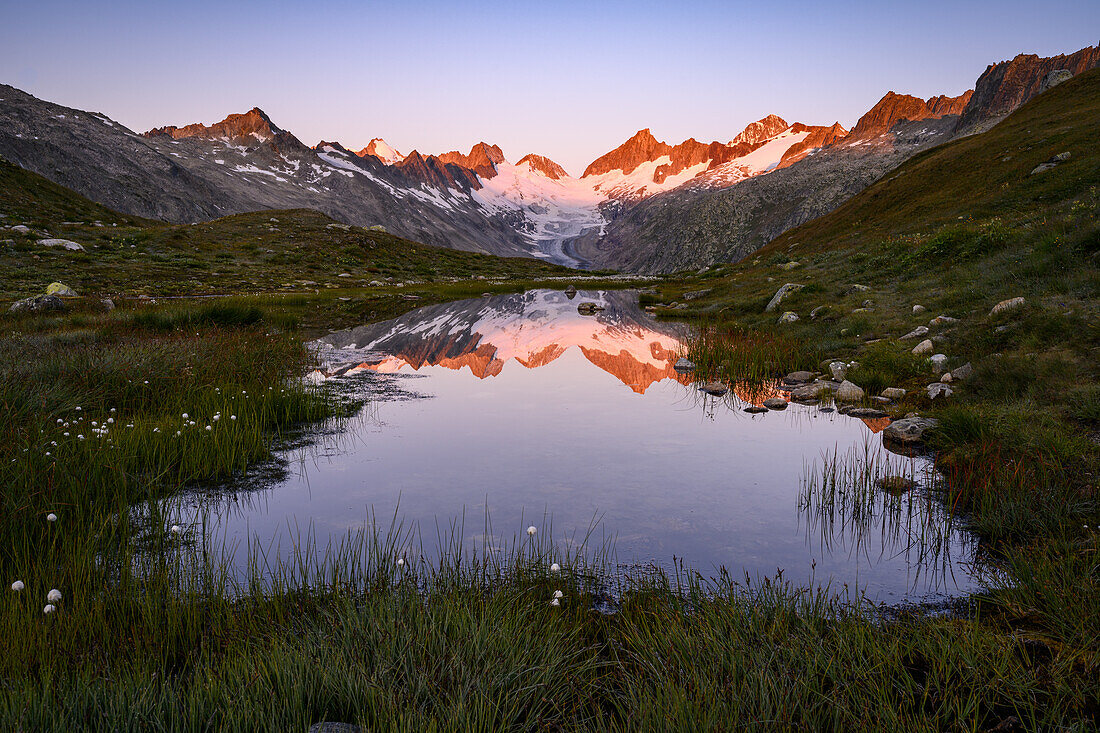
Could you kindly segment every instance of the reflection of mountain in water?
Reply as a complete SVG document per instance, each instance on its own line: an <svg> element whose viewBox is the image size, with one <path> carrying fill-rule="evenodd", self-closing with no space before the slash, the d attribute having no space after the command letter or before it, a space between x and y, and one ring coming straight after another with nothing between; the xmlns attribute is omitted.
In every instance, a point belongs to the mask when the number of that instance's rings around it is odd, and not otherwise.
<svg viewBox="0 0 1100 733"><path fill-rule="evenodd" d="M422 365L438 365L453 369L467 367L480 378L498 375L510 358L531 369L553 362L570 348L577 347L588 361L611 374L640 394L655 382L669 378L686 380L673 370L681 345L673 326L657 322L640 311L635 293L624 291L581 292L572 300L559 291L538 290L521 293L473 299L419 308L393 320L351 329L324 337L321 341L347 354L326 354L332 361L353 362L356 369L392 372L406 365L418 370ZM606 309L593 316L580 316L576 304L593 301Z"/></svg>

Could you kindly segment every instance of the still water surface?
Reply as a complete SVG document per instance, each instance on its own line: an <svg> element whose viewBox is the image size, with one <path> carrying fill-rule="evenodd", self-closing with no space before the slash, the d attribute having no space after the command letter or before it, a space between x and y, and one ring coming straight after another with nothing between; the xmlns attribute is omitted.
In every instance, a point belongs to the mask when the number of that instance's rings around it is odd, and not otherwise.
<svg viewBox="0 0 1100 733"><path fill-rule="evenodd" d="M866 421L792 403L786 410L751 415L742 408L777 392L707 397L674 368L684 327L656 321L637 308L637 294L625 291L566 293L541 290L429 306L390 321L331 334L320 345L330 384L371 396L370 403L333 438L285 452L289 473L258 490L192 497L181 510L192 523L204 511L221 543L258 542L282 554L307 527L321 545L364 527L372 510L383 518L397 511L406 525L416 524L429 557L438 531L464 514L463 540L484 540L486 511L491 516L493 533L510 538L532 523L561 544L595 526L595 537L612 538L618 563L671 567L675 557L706 575L724 566L736 577L782 574L796 583L855 587L875 601L930 600L974 590L968 570L975 544L920 487L897 499L880 491L825 506L807 487L807 477L821 473L825 456L848 455L923 479L932 467L923 459L904 458L884 451L880 434L884 421ZM586 300L606 307L595 316L580 316L575 305Z"/></svg>

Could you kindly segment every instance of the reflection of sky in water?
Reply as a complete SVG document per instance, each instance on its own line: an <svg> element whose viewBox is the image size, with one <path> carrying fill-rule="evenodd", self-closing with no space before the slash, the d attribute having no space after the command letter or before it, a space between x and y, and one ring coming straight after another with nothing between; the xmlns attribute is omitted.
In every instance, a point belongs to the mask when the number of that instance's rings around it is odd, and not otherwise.
<svg viewBox="0 0 1100 733"><path fill-rule="evenodd" d="M361 528L371 508L385 518L398 506L405 522L418 522L430 557L438 526L446 527L465 511L467 538L482 535L486 508L490 512L495 533L510 536L552 517L554 538L585 533L595 515L601 519L598 531L614 537L618 561L670 564L674 556L706 574L723 565L736 576L783 573L789 581L860 585L872 599L891 600L971 589L962 563L974 550L961 534L948 532L947 552L923 568L918 550L905 551L913 535L926 536L923 501L914 501L916 517L908 527L909 510L883 532L881 499L877 515L854 532L854 523L799 510L800 491L807 466L834 452L855 451L884 459L880 438L861 420L793 404L785 411L754 415L742 412L739 400L716 401L669 377L653 383L643 394L594 362L581 346L563 343L558 357L534 368L509 358L494 376L478 379L467 367L397 364L391 359L375 360L397 369L392 375L364 371L344 379L393 383L426 399L376 401L334 441L286 456L299 463L284 481L243 501L228 497L209 500L218 534L233 542L256 537L266 545L277 536L286 547L289 528L310 526L322 545L330 536ZM919 473L927 466L891 455L892 464ZM544 302L533 322L512 316L515 325L528 329L547 316ZM578 299L560 306L562 317L575 318ZM636 309L629 317L645 322Z"/></svg>

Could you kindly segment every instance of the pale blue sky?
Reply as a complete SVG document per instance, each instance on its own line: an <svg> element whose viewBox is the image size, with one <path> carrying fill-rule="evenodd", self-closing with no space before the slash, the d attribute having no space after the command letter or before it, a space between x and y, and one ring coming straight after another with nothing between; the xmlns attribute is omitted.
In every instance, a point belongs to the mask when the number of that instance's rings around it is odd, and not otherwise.
<svg viewBox="0 0 1100 733"><path fill-rule="evenodd" d="M105 113L138 131L165 124L210 123L257 105L307 144L335 139L356 150L379 135L403 152L466 149L481 139L499 144L512 162L532 151L555 159L573 173L644 126L664 141L730 139L748 122L774 112L791 122L851 124L888 90L923 96L964 92L988 65L1023 52L1047 55L1070 52L1100 41L1100 2L908 2L900 4L837 1L822 4L787 2L451 2L160 2L0 1L0 79L50 101Z"/></svg>

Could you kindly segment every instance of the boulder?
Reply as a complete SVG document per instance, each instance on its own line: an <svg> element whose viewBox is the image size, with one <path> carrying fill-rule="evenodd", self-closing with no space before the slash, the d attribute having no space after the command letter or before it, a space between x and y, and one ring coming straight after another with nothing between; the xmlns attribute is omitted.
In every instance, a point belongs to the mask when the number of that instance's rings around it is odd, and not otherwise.
<svg viewBox="0 0 1100 733"><path fill-rule="evenodd" d="M881 396L891 400L898 400L904 397L906 393L905 389L893 387L882 389Z"/></svg>
<svg viewBox="0 0 1100 733"><path fill-rule="evenodd" d="M923 337L929 333L930 329L925 326L918 326L917 328L899 338L902 340L906 340Z"/></svg>
<svg viewBox="0 0 1100 733"><path fill-rule="evenodd" d="M935 382L927 386L927 393L929 398L933 400L940 396L947 397L951 396L953 392L949 385L942 382Z"/></svg>
<svg viewBox="0 0 1100 733"><path fill-rule="evenodd" d="M361 733L362 729L356 725L340 722L330 722L326 721L313 724L309 728L307 733Z"/></svg>
<svg viewBox="0 0 1100 733"><path fill-rule="evenodd" d="M926 432L931 430L938 426L938 421L933 418L914 416L892 421L882 432L884 440L890 440L905 444L915 444L923 442Z"/></svg>
<svg viewBox="0 0 1100 733"><path fill-rule="evenodd" d="M783 410L787 408L788 404L787 400L779 397L774 397L766 400L762 403L765 408L773 410Z"/></svg>
<svg viewBox="0 0 1100 733"><path fill-rule="evenodd" d="M792 270L800 266L800 263L796 261L784 263L777 266L781 269L787 271Z"/></svg>
<svg viewBox="0 0 1100 733"><path fill-rule="evenodd" d="M702 290L687 292L682 295L683 299L689 301L697 299L703 297L713 291L710 289L704 289Z"/></svg>
<svg viewBox="0 0 1100 733"><path fill-rule="evenodd" d="M577 290L574 285L570 284L565 288L564 293L568 296L576 294Z"/></svg>
<svg viewBox="0 0 1100 733"><path fill-rule="evenodd" d="M945 371L945 367L947 360L947 356L941 353L937 353L930 357L928 360L937 374L943 373Z"/></svg>
<svg viewBox="0 0 1100 733"><path fill-rule="evenodd" d="M788 374L783 381L789 384L804 384L812 381L814 377L812 373L807 371L796 371Z"/></svg>
<svg viewBox="0 0 1100 733"><path fill-rule="evenodd" d="M693 371L696 367L694 363L682 356L674 365L674 370L681 372Z"/></svg>
<svg viewBox="0 0 1100 733"><path fill-rule="evenodd" d="M846 380L841 383L835 394L835 400L843 402L854 402L862 400L866 397L864 390L852 382Z"/></svg>
<svg viewBox="0 0 1100 733"><path fill-rule="evenodd" d="M73 251L84 251L84 247L78 243L69 240L56 238L39 239L38 242L39 245L50 247L60 247L66 250Z"/></svg>
<svg viewBox="0 0 1100 733"><path fill-rule="evenodd" d="M24 225L15 225L10 228L10 231L22 234L26 234L30 233L30 229Z"/></svg>
<svg viewBox="0 0 1100 733"><path fill-rule="evenodd" d="M1005 300L1004 300L995 305L990 312L990 315L994 315L1021 307L1026 303L1025 298L1021 297L1017 297Z"/></svg>
<svg viewBox="0 0 1100 733"><path fill-rule="evenodd" d="M801 386L791 391L790 396L792 401L803 402L817 401L823 393L827 391L825 384L818 382L812 384Z"/></svg>
<svg viewBox="0 0 1100 733"><path fill-rule="evenodd" d="M959 319L944 315L940 315L928 322L930 326L937 326L946 325L958 322Z"/></svg>
<svg viewBox="0 0 1100 733"><path fill-rule="evenodd" d="M46 293L48 295L55 295L65 297L77 297L78 293L70 287L60 282L52 282L47 286Z"/></svg>
<svg viewBox="0 0 1100 733"><path fill-rule="evenodd" d="M848 368L847 364L841 361L833 361L828 366L830 372L834 380L842 382L845 380Z"/></svg>
<svg viewBox="0 0 1100 733"><path fill-rule="evenodd" d="M922 305L917 304L912 307L913 314L921 314L926 312L926 308Z"/></svg>
<svg viewBox="0 0 1100 733"><path fill-rule="evenodd" d="M591 302L582 302L577 307L578 313L585 315L592 315L599 311L603 311L605 308L597 303Z"/></svg>
<svg viewBox="0 0 1100 733"><path fill-rule="evenodd" d="M950 374L954 381L961 381L970 377L973 373L973 369L969 361L963 365L952 370Z"/></svg>
<svg viewBox="0 0 1100 733"><path fill-rule="evenodd" d="M8 313L28 313L61 312L67 310L64 302L56 295L45 294L43 295L38 295L23 299L12 304L9 309Z"/></svg>
<svg viewBox="0 0 1100 733"><path fill-rule="evenodd" d="M1066 69L1056 69L1049 72L1040 85L1039 93L1044 92L1051 88L1071 79L1073 76L1073 71Z"/></svg>
<svg viewBox="0 0 1100 733"><path fill-rule="evenodd" d="M913 355L921 355L932 352L934 348L933 341L926 339L918 343L912 350Z"/></svg>
<svg viewBox="0 0 1100 733"><path fill-rule="evenodd" d="M868 407L854 407L847 410L846 414L852 417L864 419L879 419L889 417L889 413L876 408Z"/></svg>
<svg viewBox="0 0 1100 733"><path fill-rule="evenodd" d="M752 414L756 414L768 412L767 407L751 405L744 408L743 407L743 411Z"/></svg>
<svg viewBox="0 0 1100 733"><path fill-rule="evenodd" d="M708 382L699 387L700 390L710 395L717 396L724 396L728 391L728 386L723 383L715 381Z"/></svg>
<svg viewBox="0 0 1100 733"><path fill-rule="evenodd" d="M799 320L799 316L794 312L788 311L783 313L780 317L777 322L779 324L793 323Z"/></svg>
<svg viewBox="0 0 1100 733"><path fill-rule="evenodd" d="M99 302L105 311L109 312L114 310L116 306L113 301L109 298L104 298Z"/></svg>
<svg viewBox="0 0 1100 733"><path fill-rule="evenodd" d="M830 305L821 305L816 307L810 312L810 316L811 320L815 320L829 310L830 310Z"/></svg>
<svg viewBox="0 0 1100 733"><path fill-rule="evenodd" d="M846 292L850 293L853 292L865 292L870 290L869 286L858 284L853 284L849 286Z"/></svg>
<svg viewBox="0 0 1100 733"><path fill-rule="evenodd" d="M780 287L766 306L765 312L771 312L775 310L783 299L790 294L803 289L804 285L793 283L788 283Z"/></svg>

